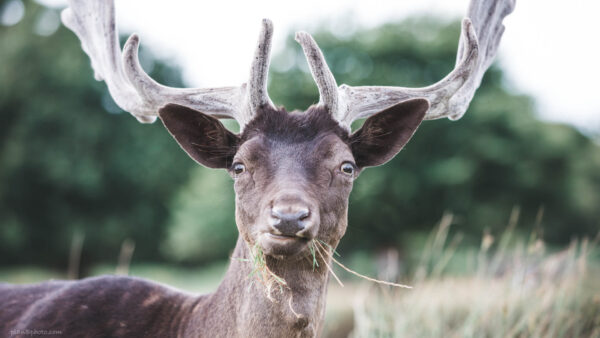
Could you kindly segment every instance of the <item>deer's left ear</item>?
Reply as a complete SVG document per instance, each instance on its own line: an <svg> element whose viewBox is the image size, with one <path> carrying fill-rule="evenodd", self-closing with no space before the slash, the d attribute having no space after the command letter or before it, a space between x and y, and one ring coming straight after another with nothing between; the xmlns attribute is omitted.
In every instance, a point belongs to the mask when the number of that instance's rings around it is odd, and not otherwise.
<svg viewBox="0 0 600 338"><path fill-rule="evenodd" d="M228 168L231 164L237 150L237 146L239 142L239 138L223 126L219 120L188 107L175 104L168 104L159 110L159 115L163 123L169 132L179 144L184 151L197 162L209 168Z"/></svg>
<svg viewBox="0 0 600 338"><path fill-rule="evenodd" d="M361 168L380 165L385 163L394 157L404 146L409 140L416 130L422 121L429 107L429 102L425 99L413 99L402 102L384 110L368 118L365 122L362 127L350 136L351 148L357 166Z"/></svg>

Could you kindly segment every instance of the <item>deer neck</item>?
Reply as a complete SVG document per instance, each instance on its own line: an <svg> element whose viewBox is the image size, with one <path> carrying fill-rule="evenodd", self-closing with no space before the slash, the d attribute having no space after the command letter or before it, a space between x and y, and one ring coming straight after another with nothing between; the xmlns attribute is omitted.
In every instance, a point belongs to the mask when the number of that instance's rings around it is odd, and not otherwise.
<svg viewBox="0 0 600 338"><path fill-rule="evenodd" d="M187 332L199 337L208 332L221 332L223 336L240 337L269 337L276 331L279 337L315 337L321 332L324 317L328 276L327 267L321 264L313 269L312 261L306 258L281 260L266 256L266 265L274 273L286 281L287 286L283 287L273 284L270 293L265 284L259 281L253 273L252 255L248 244L240 237L232 255L230 265L222 282L215 293L201 297L193 312Z"/></svg>

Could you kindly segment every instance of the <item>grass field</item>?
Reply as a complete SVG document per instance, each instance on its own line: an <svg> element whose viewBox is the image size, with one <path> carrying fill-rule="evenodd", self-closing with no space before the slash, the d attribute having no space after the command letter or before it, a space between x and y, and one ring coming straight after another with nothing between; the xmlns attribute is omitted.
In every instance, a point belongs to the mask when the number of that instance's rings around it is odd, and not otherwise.
<svg viewBox="0 0 600 338"><path fill-rule="evenodd" d="M488 252L483 248L472 256L473 268L469 273L457 275L446 273L439 265L450 259L446 249L440 259L434 259L429 269L418 269L411 281L415 288L409 291L369 286L363 286L353 301L353 337L600 337L600 271L596 262L589 259L593 253L589 241L574 241L568 248L551 254L544 252L543 242L535 241L529 245L517 245L508 250L500 248L495 252Z"/></svg>

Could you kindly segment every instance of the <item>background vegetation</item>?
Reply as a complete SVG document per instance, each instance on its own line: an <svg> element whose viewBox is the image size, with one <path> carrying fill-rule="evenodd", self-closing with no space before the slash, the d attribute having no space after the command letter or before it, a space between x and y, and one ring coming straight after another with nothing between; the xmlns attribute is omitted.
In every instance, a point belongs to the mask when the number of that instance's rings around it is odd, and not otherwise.
<svg viewBox="0 0 600 338"><path fill-rule="evenodd" d="M73 33L58 24L57 12L26 0L24 18L13 23L6 19L8 4L19 1L0 1L0 238L0 281L25 282L64 276L72 245L83 240L81 257L82 275L112 272L124 240L135 244L132 272L195 291L208 291L219 279L236 238L232 184L227 173L199 167L182 152L160 124L141 125L113 103L104 84L94 81L89 61ZM369 273L427 283L428 287L450 293L465 285L481 287L499 275L479 270L492 261L483 260L477 268L468 268L469 258L477 261L482 243L502 233L509 221L511 235L523 245L500 247L510 260L514 252L532 247L528 236L551 247L565 247L573 238L594 237L600 228L600 146L572 127L538 120L534 99L507 86L501 69L494 65L487 73L465 117L457 122L442 120L425 122L401 154L383 167L366 170L356 182L350 203L350 227L338 250L351 265ZM424 86L439 80L453 68L459 31L458 23L422 18L360 31L350 37L337 37L323 30L315 35L339 83ZM319 99L300 49L290 36L282 53L274 57L269 89L273 101L290 109L304 109ZM444 235L455 239L452 256L435 275L418 273L430 231L443 215L453 215ZM390 336L407 332L383 322L341 309L341 327L350 318L358 336ZM182 85L179 68L142 50L143 67L159 82L175 86ZM372 289L355 310L392 307L391 314L402 310L404 299L387 306ZM585 276L598 276L598 270L568 270L562 276L569 287L589 283ZM567 303L571 310L585 307L596 311L600 299L597 290ZM382 273L390 263L375 264L374 258L390 252L396 254L391 274ZM461 333L467 328L451 321L476 323L473 313L447 320ZM429 250L437 263L448 251ZM598 332L599 322L584 322L594 330L564 332ZM458 274L471 279L448 282L445 277ZM410 320L423 320L416 315L401 324L411 328ZM592 256L576 250L570 257ZM545 289L555 295L559 283ZM501 278L499 289L511 287ZM531 263L538 267L545 258ZM510 279L513 272L499 276ZM574 281L569 275L584 276ZM549 257L549 250L538 256Z"/></svg>
<svg viewBox="0 0 600 338"><path fill-rule="evenodd" d="M55 32L39 28L44 20L59 20L56 12L27 1L24 19L12 27L0 26L0 118L0 225L0 264L38 264L57 267L65 265L73 235L79 232L85 236L82 262L87 265L115 259L122 241L129 237L137 243L136 259L162 259L156 250L165 234L167 221L170 216L169 201L185 184L194 165L172 140L160 124L141 125L118 109L110 97L104 83L94 81L88 57L82 53L79 43L71 32L59 25ZM179 70L164 63L153 61L151 56L144 57L146 68L160 80L173 85L181 85Z"/></svg>

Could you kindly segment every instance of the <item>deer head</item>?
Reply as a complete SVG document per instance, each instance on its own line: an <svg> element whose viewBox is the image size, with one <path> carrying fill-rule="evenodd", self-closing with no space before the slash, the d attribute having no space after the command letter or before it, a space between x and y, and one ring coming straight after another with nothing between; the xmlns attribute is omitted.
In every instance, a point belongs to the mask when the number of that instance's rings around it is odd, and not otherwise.
<svg viewBox="0 0 600 338"><path fill-rule="evenodd" d="M250 246L259 245L266 254L279 257L299 255L313 238L336 246L345 231L348 199L354 180L365 167L379 165L392 158L407 142L422 120L429 106L425 99L414 99L399 103L369 118L361 129L351 135L335 121L325 107L313 107L304 112L289 113L282 109L264 108L257 109L257 114L239 135L232 134L217 120L207 115L183 106L171 104L159 109L159 115L165 126L188 154L199 163L209 167L227 169L233 179L236 195L236 220L241 235Z"/></svg>

